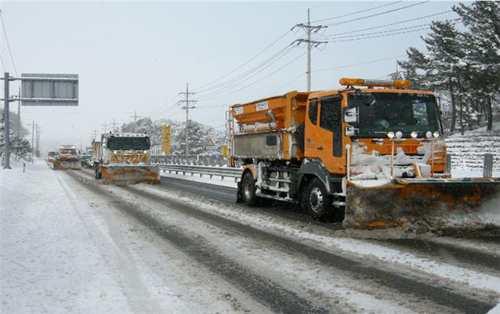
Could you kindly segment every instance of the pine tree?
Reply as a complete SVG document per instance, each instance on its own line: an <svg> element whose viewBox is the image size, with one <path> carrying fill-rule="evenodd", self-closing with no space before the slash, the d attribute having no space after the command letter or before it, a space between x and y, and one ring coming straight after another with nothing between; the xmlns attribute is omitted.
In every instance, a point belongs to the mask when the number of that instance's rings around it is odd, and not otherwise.
<svg viewBox="0 0 500 314"><path fill-rule="evenodd" d="M407 50L408 60L398 62L401 67L406 78L412 80L414 87L441 92L442 98L449 100L449 109L444 112L445 124L449 124L449 130L452 134L457 128L457 120L461 132L480 126L486 117L488 130L492 129L493 113L498 106L500 79L500 6L497 2L476 2L469 6L462 4L453 8L466 28L465 32L456 29L454 22L450 21L432 22L431 31L427 36L422 38L426 44L427 52L422 52L413 47Z"/></svg>
<svg viewBox="0 0 500 314"><path fill-rule="evenodd" d="M23 127L20 128L21 132L21 137L15 136L17 132L17 123L16 128L12 127L14 125L13 121L17 121L17 114L12 114L9 120L11 121L11 126L9 131L10 137L10 142L11 154L13 154L20 158L26 159L31 151L31 146L28 140L23 138L27 133ZM4 129L5 131L3 108L0 111L0 155L3 158L5 144ZM16 133L14 133L14 129L16 129Z"/></svg>
<svg viewBox="0 0 500 314"><path fill-rule="evenodd" d="M493 108L498 99L498 95L500 91L500 3L493 1L478 1L468 6L461 4L452 8L461 18L462 22L468 29L463 35L465 39L463 43L467 50L465 61L472 67L469 73L472 82L471 87L479 92L476 99L481 103L487 116L487 130L491 130L493 123Z"/></svg>
<svg viewBox="0 0 500 314"><path fill-rule="evenodd" d="M430 80L434 82L433 86L435 90L446 90L449 95L451 108L449 130L450 134L454 133L456 127L457 109L457 103L459 108L459 120L462 132L464 123L463 114L464 108L463 81L459 78L464 75L466 65L462 61L465 55L463 48L463 38L460 33L456 30L454 23L450 21L434 22L431 25L431 32L428 37L423 38L430 55L432 71L430 73Z"/></svg>

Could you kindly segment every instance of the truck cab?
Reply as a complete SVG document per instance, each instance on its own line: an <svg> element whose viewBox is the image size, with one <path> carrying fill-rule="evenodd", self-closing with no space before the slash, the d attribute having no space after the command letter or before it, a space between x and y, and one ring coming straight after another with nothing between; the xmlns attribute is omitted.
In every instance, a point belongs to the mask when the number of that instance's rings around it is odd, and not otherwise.
<svg viewBox="0 0 500 314"><path fill-rule="evenodd" d="M304 157L320 159L330 174L344 176L348 174L353 177L362 174L364 179L368 179L372 174L374 179L383 175L374 171L361 173L363 155L372 155L371 164L379 157L380 166L389 166L390 159L383 156L395 155L393 162L393 177L416 177L413 167L414 162L426 163L429 161L423 146L432 141L435 149L430 172L442 174L445 170L445 149L439 109L435 95L431 92L400 89L396 89L391 85L403 84L398 82L390 84L385 81L377 81L357 82L352 79L346 79L340 82L346 84L370 84L369 88L359 89L353 86L340 90L314 93L309 96L307 114L305 122L305 146ZM350 156L350 165L346 162L348 152ZM374 88L377 86L386 86L392 88Z"/></svg>

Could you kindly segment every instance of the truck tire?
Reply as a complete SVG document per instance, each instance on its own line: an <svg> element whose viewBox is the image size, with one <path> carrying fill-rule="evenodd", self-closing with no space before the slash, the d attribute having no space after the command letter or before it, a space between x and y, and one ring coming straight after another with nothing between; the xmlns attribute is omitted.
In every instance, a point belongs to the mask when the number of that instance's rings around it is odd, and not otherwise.
<svg viewBox="0 0 500 314"><path fill-rule="evenodd" d="M324 221L333 221L333 209L331 203L331 196L328 194L324 185L318 178L313 178L309 184L306 190L305 198L305 202L306 208L309 213L315 220Z"/></svg>
<svg viewBox="0 0 500 314"><path fill-rule="evenodd" d="M251 172L247 172L244 176L242 181L241 188L241 193L242 199L245 204L249 206L257 206L259 203L259 197L256 196L256 192L255 181Z"/></svg>

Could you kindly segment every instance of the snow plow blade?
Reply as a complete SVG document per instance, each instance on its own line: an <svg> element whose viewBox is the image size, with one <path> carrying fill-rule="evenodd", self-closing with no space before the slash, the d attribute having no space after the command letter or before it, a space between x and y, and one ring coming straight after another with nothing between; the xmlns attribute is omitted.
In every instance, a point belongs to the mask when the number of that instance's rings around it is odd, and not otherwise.
<svg viewBox="0 0 500 314"><path fill-rule="evenodd" d="M344 226L349 228L370 229L381 228L402 227L409 230L432 231L438 231L496 229L500 230L500 179L464 178L462 179L401 179L382 185L375 186L367 184L359 185L353 182L348 183Z"/></svg>
<svg viewBox="0 0 500 314"><path fill-rule="evenodd" d="M81 169L81 165L79 161L59 161L55 160L51 162L52 169L57 170L63 170L70 169L79 170Z"/></svg>
<svg viewBox="0 0 500 314"><path fill-rule="evenodd" d="M160 174L158 166L102 166L102 179L104 183L129 184L144 182L154 184L160 184Z"/></svg>

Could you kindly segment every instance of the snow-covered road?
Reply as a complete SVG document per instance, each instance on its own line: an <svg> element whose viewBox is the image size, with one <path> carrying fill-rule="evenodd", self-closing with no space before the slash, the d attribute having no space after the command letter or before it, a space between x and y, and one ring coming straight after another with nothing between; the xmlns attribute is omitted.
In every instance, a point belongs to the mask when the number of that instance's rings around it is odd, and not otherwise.
<svg viewBox="0 0 500 314"><path fill-rule="evenodd" d="M1 172L1 217L0 288L2 313L51 312L177 313L254 312L410 313L415 312L440 313L486 313L500 301L500 245L497 239L467 239L439 238L429 235L412 238L400 233L382 232L351 232L274 214L268 210L254 210L202 194L197 195L164 185L157 186L139 185L123 187L98 184L87 171L52 171L42 161L23 172L21 168Z"/></svg>

